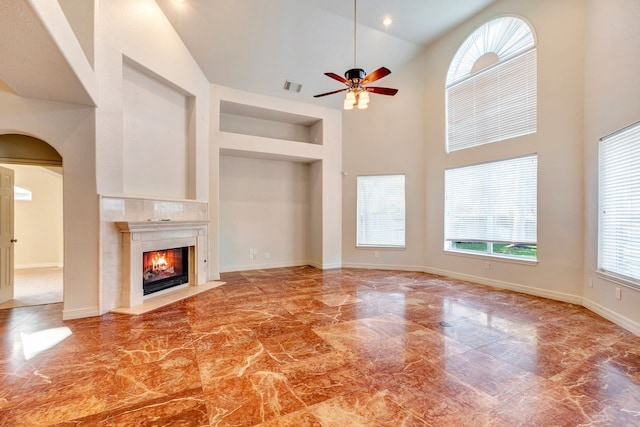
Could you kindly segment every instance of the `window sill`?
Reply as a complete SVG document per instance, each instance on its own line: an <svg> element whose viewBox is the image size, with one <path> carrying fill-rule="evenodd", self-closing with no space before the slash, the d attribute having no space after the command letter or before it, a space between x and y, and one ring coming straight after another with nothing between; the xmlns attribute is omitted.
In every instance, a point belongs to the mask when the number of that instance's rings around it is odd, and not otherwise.
<svg viewBox="0 0 640 427"><path fill-rule="evenodd" d="M471 258L489 260L518 264L530 266L535 266L538 264L538 260L533 260L521 258L517 258L511 257L495 254L485 254L466 252L462 251L444 250L444 254Z"/></svg>
<svg viewBox="0 0 640 427"><path fill-rule="evenodd" d="M361 246L356 245L356 249L371 250L376 250L380 249L389 250L406 250L406 246L393 246L373 245L359 245Z"/></svg>
<svg viewBox="0 0 640 427"><path fill-rule="evenodd" d="M640 291L640 283L632 281L631 279L625 278L606 271L600 270L596 270L596 275L601 278L608 281L616 284L622 286L626 287L635 291Z"/></svg>

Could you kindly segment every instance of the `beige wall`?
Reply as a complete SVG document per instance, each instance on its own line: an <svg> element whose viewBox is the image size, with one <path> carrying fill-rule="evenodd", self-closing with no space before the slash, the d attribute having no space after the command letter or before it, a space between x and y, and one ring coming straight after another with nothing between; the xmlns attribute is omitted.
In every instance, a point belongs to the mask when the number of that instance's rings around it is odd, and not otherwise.
<svg viewBox="0 0 640 427"><path fill-rule="evenodd" d="M62 205L63 199L62 188L62 169L57 172L38 166L10 165L1 165L14 170L15 174L15 185L31 191L32 195L32 201L14 201L14 234L18 241L14 246L14 265L15 269L46 267L61 267L63 263L63 216Z"/></svg>
<svg viewBox="0 0 640 427"><path fill-rule="evenodd" d="M64 13L75 35L79 42L86 57L93 68L94 61L94 46L95 0L57 0Z"/></svg>
<svg viewBox="0 0 640 427"><path fill-rule="evenodd" d="M219 211L220 231L220 250L219 259L221 272L301 265L309 264L310 204L309 165L305 163L260 159L220 156L220 207ZM249 248L257 249L258 253L254 260L249 257Z"/></svg>
<svg viewBox="0 0 640 427"><path fill-rule="evenodd" d="M270 262L282 265L295 265L305 260L310 264L322 268L335 268L341 266L342 194L341 180L342 156L342 129L339 111L303 103L250 93L216 85L211 85L210 136L211 146L209 164L212 181L210 189L210 209L212 234L222 238L210 240L210 279L216 279L219 273L218 258L224 262L224 269L234 266L243 267L265 261L263 251L271 251L276 258ZM221 155L230 155L247 159L262 159L309 163L308 172L302 174L298 166L280 166L286 168L276 172L266 163L225 160L246 169L248 164L258 165L255 171L247 171L247 179L258 180L261 173L288 174L286 186L298 194L299 188L308 187L309 214L307 230L302 237L306 242L285 242L270 232L262 239L266 247L246 246L253 240L242 237L237 241L229 232L223 236L223 215L229 216L233 209L221 195L222 188L219 184L224 175L229 179L231 171L221 160ZM254 114L256 106L261 111L255 114L262 116L266 108L268 116L276 116L285 124L303 117L321 121L322 133L313 125L312 133L323 136L317 144L283 139L292 136L288 131L276 138L269 133L264 136L254 135L254 130L225 132L225 125L219 122L225 119L220 107L227 102L240 105L246 114ZM289 207L279 210L282 215L298 217L300 212L289 195ZM260 259L247 264L249 247L260 250ZM257 195L251 189L245 189L244 196ZM275 224L276 217L264 221ZM255 224L258 229L263 229L264 223ZM291 236L294 229L286 229L286 233ZM303 249L303 254L295 253L299 249ZM225 258L231 254L235 259ZM282 196L277 191L273 196ZM264 206L270 205L265 201Z"/></svg>
<svg viewBox="0 0 640 427"><path fill-rule="evenodd" d="M584 264L584 304L600 314L624 326L640 335L640 289L614 281L597 272L598 186L598 144L601 137L640 120L640 85L637 78L640 73L640 39L638 29L638 19L640 15L640 0L617 0L611 1L589 0L587 19L587 46L585 60L585 158L585 192L586 210ZM621 300L615 298L615 288L621 288ZM594 287L588 286L591 278Z"/></svg>
<svg viewBox="0 0 640 427"><path fill-rule="evenodd" d="M185 199L188 195L188 160L189 146L187 117L189 107L188 98L183 94L125 63L123 69L123 189L125 194L147 196Z"/></svg>
<svg viewBox="0 0 640 427"><path fill-rule="evenodd" d="M424 237L424 141L423 122L429 115L425 112L423 91L424 71L422 58L417 58L402 70L392 70L392 74L377 83L381 86L400 89L394 97L371 94L369 108L365 110L351 110L343 112L343 169L346 175L342 178L344 194L342 244L344 266L366 268L381 268L421 270L423 265ZM406 174L406 249L356 248L356 176L373 174ZM377 251L378 258L373 257Z"/></svg>
<svg viewBox="0 0 640 427"><path fill-rule="evenodd" d="M424 76L426 81L425 96L427 103L425 115L426 224L424 265L427 271L444 274L563 300L580 303L582 286L583 214L583 177L582 158L584 22L586 4L583 0L543 1L527 1L505 0L499 2L446 35L426 51ZM451 59L464 39L474 30L485 22L500 15L518 15L530 23L537 37L538 71L538 131L534 134L447 154L445 150L445 98L444 83ZM448 168L529 154L538 153L538 263L532 264L504 261L500 259L447 253L443 249L443 206L444 170ZM490 269L485 269L485 261L490 261Z"/></svg>
<svg viewBox="0 0 640 427"><path fill-rule="evenodd" d="M153 0L111 0L97 3L93 54L95 74L88 66L85 58L69 57L69 66L85 81L97 81L99 86L97 108L23 98L6 89L0 90L0 133L22 133L40 138L56 149L63 158L65 190L64 203L64 233L65 261L63 318L70 318L96 315L111 308L101 292L101 266L105 265L105 248L100 246L98 194L107 193L122 195L125 191L124 133L123 88L123 62L133 63L152 77L193 98L187 118L187 139L193 143L185 148L187 161L181 168L187 189L179 195L206 200L208 196L208 82L167 19ZM49 2L31 2L37 13L48 19L48 30L57 36L70 34L69 22L58 19L62 14ZM70 50L77 52L77 40L66 37L54 37L63 52ZM79 5L64 0L65 11ZM22 37L31 38L30 29L26 28ZM90 8L85 8L86 16L92 16Z"/></svg>
<svg viewBox="0 0 640 427"><path fill-rule="evenodd" d="M170 88L189 98L193 98L188 110L187 129L189 143L185 146L184 138L179 146L184 151L187 162L180 165L175 173L185 177L187 189L181 194L167 194L158 187L154 190L145 185L142 189L145 196L163 198L167 197L206 200L208 196L209 180L209 169L207 163L209 124L208 120L209 98L209 83L184 44L158 6L153 0L112 0L99 2L95 60L96 75L100 85L100 98L97 110L96 134L97 168L98 193L114 195L130 195L128 190L139 191L133 183L132 168L136 167L130 162L124 123L126 116L123 71L125 64L133 66L148 77L161 83L164 92ZM151 120L163 120L163 113L155 111ZM162 148L167 148L167 141L162 141Z"/></svg>
<svg viewBox="0 0 640 427"><path fill-rule="evenodd" d="M96 167L97 192L102 195L125 198L142 195L149 199L172 199L177 203L192 201L207 201L209 185L208 148L208 133L209 85L204 75L154 0L111 0L99 2L97 11L95 65L96 74L101 90L96 116L96 133L95 142L97 162ZM114 267L108 262L113 250L112 225L102 221L101 225L100 266L100 312L107 311L117 305L117 290L113 287ZM154 183L168 166L166 161L177 160L169 174L175 180L166 186ZM155 149L166 152L167 156L159 157L161 165L140 157L155 145ZM167 121L167 114L181 114L176 120ZM158 136L156 124L169 134ZM211 238L217 239L216 230L210 229Z"/></svg>
<svg viewBox="0 0 640 427"><path fill-rule="evenodd" d="M12 93L0 90L0 133L20 133L36 137L46 142L56 149L63 159L64 200L63 205L64 241L64 305L63 314L65 318L85 317L99 314L98 261L99 256L98 247L99 236L98 229L98 204L96 192L95 167L95 147L92 143L95 139L95 112L93 108L62 103L22 98Z"/></svg>

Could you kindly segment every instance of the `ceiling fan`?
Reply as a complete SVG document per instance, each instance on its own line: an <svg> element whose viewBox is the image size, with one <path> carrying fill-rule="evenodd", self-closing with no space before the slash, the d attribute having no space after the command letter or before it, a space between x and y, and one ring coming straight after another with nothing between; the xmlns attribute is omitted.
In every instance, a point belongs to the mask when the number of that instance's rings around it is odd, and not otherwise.
<svg viewBox="0 0 640 427"><path fill-rule="evenodd" d="M358 109L364 109L368 107L369 99L368 93L387 95L392 96L396 94L399 90L390 88L370 86L365 86L368 84L378 80L392 73L388 68L382 67L368 74L361 68L357 68L357 46L356 42L357 28L356 16L357 10L357 0L354 0L354 68L347 70L343 77L337 74L331 72L323 73L327 76L345 84L348 87L341 89L313 96L316 98L347 91L344 103L344 110L352 110L356 105Z"/></svg>

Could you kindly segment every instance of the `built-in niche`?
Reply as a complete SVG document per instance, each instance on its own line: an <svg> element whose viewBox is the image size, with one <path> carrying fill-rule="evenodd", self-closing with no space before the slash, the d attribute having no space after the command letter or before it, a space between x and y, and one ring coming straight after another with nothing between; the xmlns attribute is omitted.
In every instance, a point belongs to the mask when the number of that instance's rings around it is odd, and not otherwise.
<svg viewBox="0 0 640 427"><path fill-rule="evenodd" d="M123 193L154 197L181 199L195 199L194 150L195 145L194 120L195 98L173 84L148 70L128 58L123 58L123 157Z"/></svg>
<svg viewBox="0 0 640 427"><path fill-rule="evenodd" d="M313 225L311 217L312 193L312 177L310 164L299 162L230 156L220 156L220 182L219 236L220 248L219 259L221 272L300 265L311 263L311 236Z"/></svg>
<svg viewBox="0 0 640 427"><path fill-rule="evenodd" d="M323 126L322 119L242 104L220 100L220 131L239 134L321 145L323 144Z"/></svg>

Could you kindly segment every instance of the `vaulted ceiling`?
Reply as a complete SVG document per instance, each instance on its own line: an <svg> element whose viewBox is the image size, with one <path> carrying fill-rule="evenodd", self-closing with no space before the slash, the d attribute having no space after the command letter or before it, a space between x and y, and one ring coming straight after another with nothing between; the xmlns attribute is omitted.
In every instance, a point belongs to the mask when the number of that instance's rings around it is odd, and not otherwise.
<svg viewBox="0 0 640 427"><path fill-rule="evenodd" d="M357 59L354 64L354 2L348 0L155 0L190 51L210 82L251 92L340 108L343 97L335 96L315 99L312 95L342 88L340 83L325 76L323 72L333 72L340 75L355 65L370 72L382 66L397 72L426 46L444 33L485 8L496 0L359 0L357 4ZM0 87L9 88L23 96L95 106L97 95L97 83L93 71L69 25L57 25L66 18L55 2L39 2L39 15L35 13L29 0L0 1L0 57L6 58L0 70ZM300 93L283 91L285 80L303 85ZM392 87L397 75L392 74L378 84ZM382 21L388 15L394 22L388 27L383 27ZM91 16L92 7L82 7ZM49 25L55 25L58 31L50 31ZM63 6L69 0L57 0Z"/></svg>
<svg viewBox="0 0 640 427"><path fill-rule="evenodd" d="M354 2L347 0L200 0L155 0L159 5L202 69L210 82L257 93L294 99L339 108L343 97L339 96L314 99L312 95L342 88L341 84L324 76L325 71L342 75L348 69L354 67ZM357 66L370 72L384 65L393 71L402 68L426 46L444 33L485 8L496 0L359 0L357 5ZM299 94L283 91L285 79L303 85ZM380 82L381 87L393 84L393 75ZM388 16L394 21L388 28L383 25L382 19Z"/></svg>

